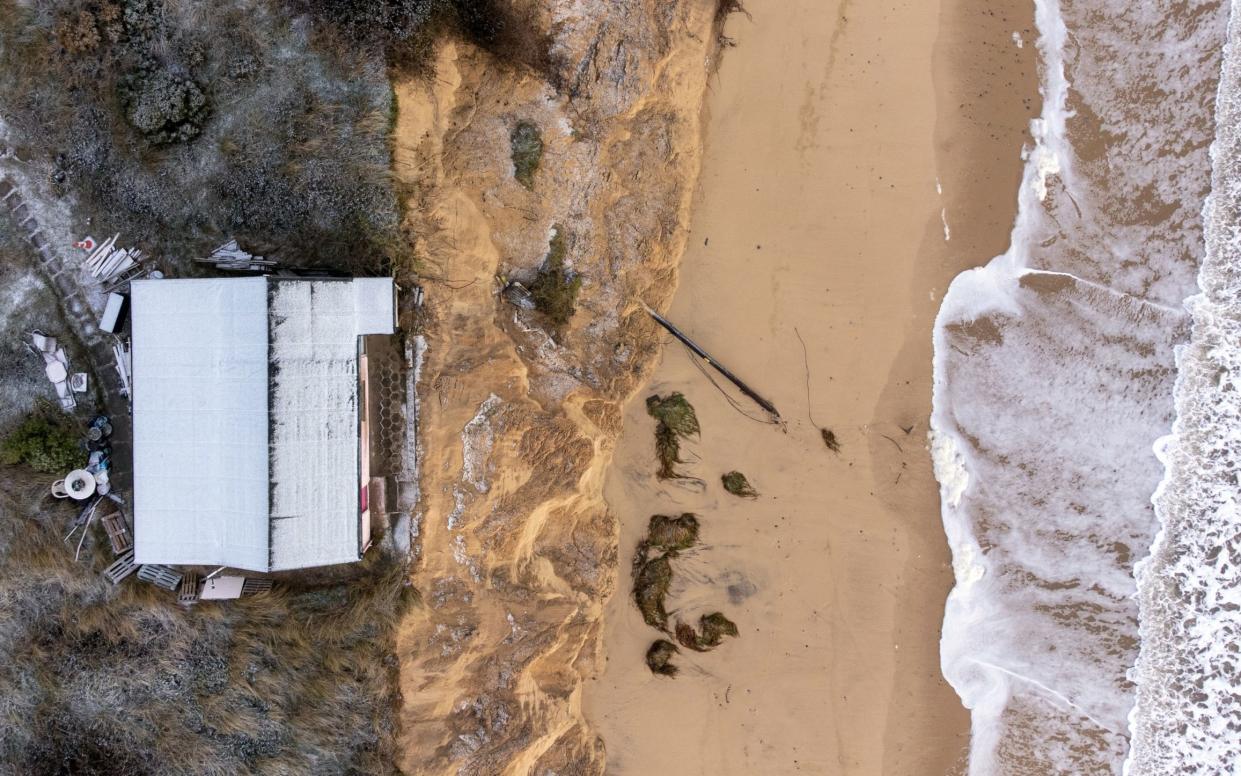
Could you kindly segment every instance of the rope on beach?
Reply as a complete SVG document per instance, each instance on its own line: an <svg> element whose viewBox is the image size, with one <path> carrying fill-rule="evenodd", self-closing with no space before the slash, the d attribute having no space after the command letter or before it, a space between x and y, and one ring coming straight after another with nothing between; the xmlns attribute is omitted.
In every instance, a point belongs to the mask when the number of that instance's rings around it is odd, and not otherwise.
<svg viewBox="0 0 1241 776"><path fill-rule="evenodd" d="M794 326L794 331L801 345L803 353L803 357L805 380L805 385L807 400L807 414L811 424L817 428L819 425L815 420L812 413L812 406L810 380L810 373L808 361L808 354L806 345L798 329Z"/></svg>

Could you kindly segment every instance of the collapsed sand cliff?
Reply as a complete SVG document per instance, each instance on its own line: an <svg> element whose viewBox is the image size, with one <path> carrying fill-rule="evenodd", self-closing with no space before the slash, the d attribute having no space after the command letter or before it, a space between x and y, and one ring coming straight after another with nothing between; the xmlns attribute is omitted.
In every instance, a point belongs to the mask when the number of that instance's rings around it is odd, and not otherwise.
<svg viewBox="0 0 1241 776"><path fill-rule="evenodd" d="M617 527L602 498L603 475L620 429L620 407L650 368L660 340L638 300L660 307L672 296L700 154L700 110L718 37L715 0L629 0L604 5L546 0L531 7L529 17L550 39L549 73L514 68L464 43L443 43L437 51L434 78L397 84L396 172L410 200L409 218L427 294L419 319L422 352L419 441L422 496L415 519L413 580L424 600L400 627L403 744L400 765L407 773L600 773L604 768L603 745L582 717L581 680L602 668L599 639L604 600L617 585ZM551 333L537 314L508 305L498 293L497 277L528 279L544 259L554 225L566 239L568 264L584 278L576 314L565 329ZM513 178L509 134L519 120L539 126L546 150L530 191Z"/></svg>

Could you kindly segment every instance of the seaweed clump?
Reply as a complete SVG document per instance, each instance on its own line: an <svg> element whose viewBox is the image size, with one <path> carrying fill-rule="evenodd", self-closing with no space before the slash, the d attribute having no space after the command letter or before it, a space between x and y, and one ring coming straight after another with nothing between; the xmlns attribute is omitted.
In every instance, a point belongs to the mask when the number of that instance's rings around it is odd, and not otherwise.
<svg viewBox="0 0 1241 776"><path fill-rule="evenodd" d="M676 470L676 466L684 461L680 457L680 441L700 434L700 426L693 407L680 392L674 392L665 397L661 397L657 394L652 395L646 399L647 413L657 421L655 434L656 442L656 453L659 463L657 475L660 479L684 479L683 475Z"/></svg>
<svg viewBox="0 0 1241 776"><path fill-rule="evenodd" d="M530 122L522 121L517 123L510 134L511 156L514 167L514 178L529 190L533 190L534 176L540 165L544 146L538 126Z"/></svg>
<svg viewBox="0 0 1241 776"><path fill-rule="evenodd" d="M698 540L699 522L693 513L684 513L677 518L664 515L654 515L650 518L645 546L656 548L666 553L675 553L690 548Z"/></svg>
<svg viewBox="0 0 1241 776"><path fill-rule="evenodd" d="M701 652L709 651L720 645L725 636L738 637L739 633L735 624L719 611L700 617L698 630L683 622L678 622L675 630L677 641L682 645L690 649Z"/></svg>
<svg viewBox="0 0 1241 776"><path fill-rule="evenodd" d="M668 553L649 559L642 552L635 561L634 598L646 624L661 630L667 631L668 616L665 606L665 602L671 583L672 571Z"/></svg>
<svg viewBox="0 0 1241 776"><path fill-rule="evenodd" d="M633 596L646 624L664 631L668 630L668 615L665 608L665 600L671 583L672 573L670 559L694 545L698 540L699 523L696 516L691 513L685 513L677 517L655 515L650 518L647 537L639 543L634 561L634 581ZM659 551L659 555L651 557L652 550Z"/></svg>
<svg viewBox="0 0 1241 776"><path fill-rule="evenodd" d="M750 484L744 474L738 471L732 471L722 475L721 480L726 491L738 497L751 498L756 498L759 494Z"/></svg>
<svg viewBox="0 0 1241 776"><path fill-rule="evenodd" d="M679 516L654 515L650 518L647 536L639 543L633 565L634 584L633 597L645 623L665 633L669 633L668 623L669 617L665 604L672 578L671 560L697 543L699 536L699 522L696 515L684 513ZM706 652L718 646L726 636L738 637L737 626L720 612L700 616L698 629L678 620L673 633L680 644L695 651ZM677 668L669 662L678 651L676 645L664 638L652 644L646 655L647 666L654 674L674 676ZM660 553L651 558L652 551Z"/></svg>
<svg viewBox="0 0 1241 776"><path fill-rule="evenodd" d="M820 428L822 438L827 448L833 452L839 453L840 449L840 444L834 432L826 428Z"/></svg>
<svg viewBox="0 0 1241 776"><path fill-rule="evenodd" d="M535 307L559 327L565 325L576 311L575 305L582 283L581 276L568 270L565 265L566 247L562 231L558 226L554 228L545 260L536 277L530 285L529 291Z"/></svg>
<svg viewBox="0 0 1241 776"><path fill-rule="evenodd" d="M678 671L677 667L671 663L672 657L680 651L675 644L665 639L659 639L652 643L646 654L645 660L648 667L655 675L675 676Z"/></svg>

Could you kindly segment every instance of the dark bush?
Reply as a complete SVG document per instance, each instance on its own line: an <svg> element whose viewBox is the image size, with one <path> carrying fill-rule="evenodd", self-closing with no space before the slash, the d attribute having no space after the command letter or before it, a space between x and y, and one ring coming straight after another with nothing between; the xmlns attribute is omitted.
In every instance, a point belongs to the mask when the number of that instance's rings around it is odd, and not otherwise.
<svg viewBox="0 0 1241 776"><path fill-rule="evenodd" d="M0 462L8 465L25 464L41 472L56 473L66 473L83 465L86 458L82 444L82 437L73 418L60 411L45 400L41 400L30 415L0 443Z"/></svg>
<svg viewBox="0 0 1241 776"><path fill-rule="evenodd" d="M547 255L529 289L537 309L543 313L557 326L564 326L576 311L575 305L582 283L581 276L568 270L565 265L566 248L562 230L558 227L554 227Z"/></svg>
<svg viewBox="0 0 1241 776"><path fill-rule="evenodd" d="M207 98L201 89L190 78L165 70L140 70L121 81L121 95L126 108L126 116L132 126L137 129L151 142L157 145L188 141L200 134L202 123L207 115Z"/></svg>
<svg viewBox="0 0 1241 776"><path fill-rule="evenodd" d="M544 146L538 127L530 122L523 121L516 124L510 135L511 155L514 168L514 177L527 189L533 189L534 175L540 164Z"/></svg>

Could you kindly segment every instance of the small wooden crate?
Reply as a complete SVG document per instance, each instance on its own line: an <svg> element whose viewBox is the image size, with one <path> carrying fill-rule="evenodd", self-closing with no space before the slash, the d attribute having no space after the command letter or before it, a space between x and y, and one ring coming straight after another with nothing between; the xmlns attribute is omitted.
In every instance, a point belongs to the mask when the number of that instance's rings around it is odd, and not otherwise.
<svg viewBox="0 0 1241 776"><path fill-rule="evenodd" d="M101 522L106 532L114 554L118 556L133 548L133 541L126 520L120 511L114 511L101 518Z"/></svg>
<svg viewBox="0 0 1241 776"><path fill-rule="evenodd" d="M200 585L199 574L193 571L185 573L181 580L177 600L178 604L188 607L192 606L198 602L200 597Z"/></svg>
<svg viewBox="0 0 1241 776"><path fill-rule="evenodd" d="M175 591L182 580L182 574L167 566L155 564L145 564L138 571L138 578L142 580L171 591Z"/></svg>
<svg viewBox="0 0 1241 776"><path fill-rule="evenodd" d="M243 583L241 595L243 597L256 595L270 591L273 584L270 579L250 578L246 578Z"/></svg>
<svg viewBox="0 0 1241 776"><path fill-rule="evenodd" d="M138 568L134 561L134 553L131 548L121 555L110 565L103 572L103 576L110 582L115 585L135 572Z"/></svg>

